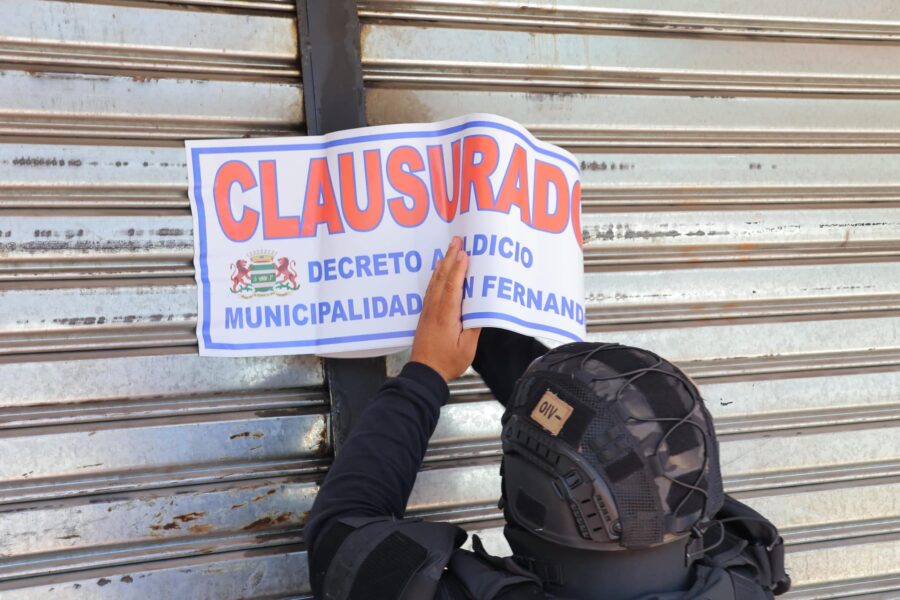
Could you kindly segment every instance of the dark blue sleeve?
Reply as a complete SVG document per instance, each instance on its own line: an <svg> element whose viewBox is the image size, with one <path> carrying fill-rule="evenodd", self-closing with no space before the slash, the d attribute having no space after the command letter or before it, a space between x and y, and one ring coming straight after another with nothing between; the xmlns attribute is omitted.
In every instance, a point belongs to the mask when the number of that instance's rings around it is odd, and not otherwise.
<svg viewBox="0 0 900 600"><path fill-rule="evenodd" d="M488 386L496 399L505 406L512 395L516 382L534 360L547 352L548 348L534 338L506 330L494 328L484 328L480 334L476 354L472 365Z"/></svg>
<svg viewBox="0 0 900 600"><path fill-rule="evenodd" d="M305 532L306 545L312 557L318 535L339 518L351 516L374 517L388 515L402 517L430 438L436 426L441 408L449 398L449 390L442 378L431 368L419 363L408 363L397 377L387 381L368 405L331 467L315 500ZM479 373L499 401L505 405L512 393L515 383L532 361L546 352L547 348L532 338L505 330L485 328L481 334L473 366Z"/></svg>
<svg viewBox="0 0 900 600"><path fill-rule="evenodd" d="M449 388L440 375L426 365L411 362L404 367L398 376L385 382L375 397L371 400L333 463L316 497L304 535L311 556L315 552L316 537L337 519L350 516L374 517L388 515L402 517L430 438L437 424L441 408L449 398Z"/></svg>

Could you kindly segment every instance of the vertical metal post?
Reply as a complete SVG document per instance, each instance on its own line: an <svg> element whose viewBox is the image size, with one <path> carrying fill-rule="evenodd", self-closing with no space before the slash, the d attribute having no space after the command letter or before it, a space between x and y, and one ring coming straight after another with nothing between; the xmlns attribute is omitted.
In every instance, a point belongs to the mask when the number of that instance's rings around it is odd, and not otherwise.
<svg viewBox="0 0 900 600"><path fill-rule="evenodd" d="M297 0L298 23L305 108L308 134L319 135L343 129L366 126L365 103L360 50L360 28L355 0Z"/></svg>
<svg viewBox="0 0 900 600"><path fill-rule="evenodd" d="M366 125L365 104L360 47L360 28L355 0L297 0L298 27L307 129L311 136ZM387 377L384 358L366 359L325 359L325 369L331 402L332 436L335 452L339 450L370 398Z"/></svg>

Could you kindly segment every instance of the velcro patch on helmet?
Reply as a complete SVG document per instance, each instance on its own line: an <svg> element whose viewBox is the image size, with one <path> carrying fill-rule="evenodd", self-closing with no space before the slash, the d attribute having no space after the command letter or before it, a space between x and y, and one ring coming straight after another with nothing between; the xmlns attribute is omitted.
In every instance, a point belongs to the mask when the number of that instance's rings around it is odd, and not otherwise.
<svg viewBox="0 0 900 600"><path fill-rule="evenodd" d="M563 427L571 416L574 410L572 406L548 389L539 400L530 414L530 418L553 436L558 436Z"/></svg>

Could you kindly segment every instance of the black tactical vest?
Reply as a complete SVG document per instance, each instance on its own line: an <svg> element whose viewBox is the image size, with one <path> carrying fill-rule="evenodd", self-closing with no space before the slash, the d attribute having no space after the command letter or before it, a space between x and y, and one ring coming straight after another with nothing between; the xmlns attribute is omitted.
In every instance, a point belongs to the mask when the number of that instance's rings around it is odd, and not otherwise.
<svg viewBox="0 0 900 600"><path fill-rule="evenodd" d="M472 552L459 548L468 536L462 529L447 523L435 523L414 519L395 520L389 517L340 519L322 532L310 568L314 594L322 600L553 600L542 590L540 577L511 558L497 558L486 553L476 535ZM789 590L790 581L784 570L783 543L774 526L756 512L730 497L726 497L725 505L698 545L714 546L694 563L693 583L689 589L640 597L633 600L768 600ZM590 598L555 599L560 600L594 600ZM602 598L602 590L598 590L596 598Z"/></svg>

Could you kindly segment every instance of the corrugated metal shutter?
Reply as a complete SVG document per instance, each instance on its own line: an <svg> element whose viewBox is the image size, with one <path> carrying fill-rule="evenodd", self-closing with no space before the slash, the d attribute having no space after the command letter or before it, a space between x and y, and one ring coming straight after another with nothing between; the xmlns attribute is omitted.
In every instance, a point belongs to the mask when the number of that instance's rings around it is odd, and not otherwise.
<svg viewBox="0 0 900 600"><path fill-rule="evenodd" d="M843 2L759 0L748 2L684 0L442 1L367 0L359 3L369 123L437 120L472 111L496 112L518 120L540 136L577 152L583 165L587 283L590 338L647 346L684 365L700 384L719 427L727 488L777 521L790 545L788 563L795 582L794 598L900 597L900 372L900 304L900 143L900 9L886 0ZM497 542L499 408L476 379L457 382L413 496L414 511L486 531Z"/></svg>
<svg viewBox="0 0 900 600"><path fill-rule="evenodd" d="M328 412L320 361L311 358L201 359L195 349L196 294L192 274L192 241L183 140L189 138L296 134L303 131L303 99L299 80L295 7L293 1L201 0L178 2L65 2L32 0L0 3L0 355L0 599L49 598L234 598L295 596L309 590L300 531L330 450Z"/></svg>

